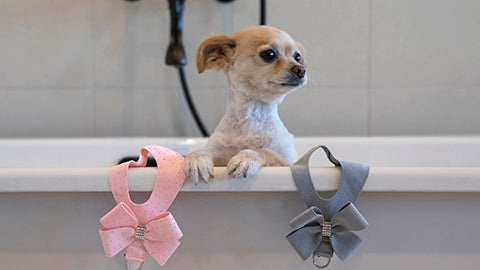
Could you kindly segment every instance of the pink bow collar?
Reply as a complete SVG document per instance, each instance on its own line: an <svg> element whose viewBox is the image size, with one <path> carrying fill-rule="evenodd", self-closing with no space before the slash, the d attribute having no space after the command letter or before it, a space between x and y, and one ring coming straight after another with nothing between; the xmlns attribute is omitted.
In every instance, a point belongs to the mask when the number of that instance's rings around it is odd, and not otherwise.
<svg viewBox="0 0 480 270"><path fill-rule="evenodd" d="M99 230L105 252L107 257L113 257L122 250L126 248L137 249L145 248L150 255L162 266L173 253L180 244L179 240L183 235L171 213L167 212L160 215L152 219L145 224L139 224L138 220L133 211L129 208L127 204L121 202L103 217L99 220L104 227ZM138 257L126 258L128 260L143 262L145 255L143 255L143 260L138 260Z"/></svg>

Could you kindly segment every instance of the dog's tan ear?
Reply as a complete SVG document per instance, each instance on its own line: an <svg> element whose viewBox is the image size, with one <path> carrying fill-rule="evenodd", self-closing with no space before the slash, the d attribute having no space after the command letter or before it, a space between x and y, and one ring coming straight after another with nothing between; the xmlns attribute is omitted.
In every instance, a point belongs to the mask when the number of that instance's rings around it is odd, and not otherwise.
<svg viewBox="0 0 480 270"><path fill-rule="evenodd" d="M236 43L232 38L226 35L218 35L209 38L203 41L200 45L197 50L196 59L196 66L199 73L212 68L221 69L225 69L230 63L235 51Z"/></svg>

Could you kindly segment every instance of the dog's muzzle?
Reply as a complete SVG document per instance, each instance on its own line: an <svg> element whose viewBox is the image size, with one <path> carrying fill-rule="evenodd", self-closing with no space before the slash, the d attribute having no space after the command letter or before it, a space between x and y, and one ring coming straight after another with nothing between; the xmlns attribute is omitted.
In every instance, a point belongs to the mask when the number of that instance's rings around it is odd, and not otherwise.
<svg viewBox="0 0 480 270"><path fill-rule="evenodd" d="M290 87L298 87L302 85L306 82L307 78L307 77L304 71L301 77L296 74L292 73L289 74L283 78L282 83L280 83L281 86Z"/></svg>

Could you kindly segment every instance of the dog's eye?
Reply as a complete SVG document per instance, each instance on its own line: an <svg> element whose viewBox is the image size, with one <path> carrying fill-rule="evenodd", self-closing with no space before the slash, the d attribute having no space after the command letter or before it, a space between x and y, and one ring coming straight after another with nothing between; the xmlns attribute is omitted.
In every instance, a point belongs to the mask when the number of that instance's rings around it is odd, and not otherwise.
<svg viewBox="0 0 480 270"><path fill-rule="evenodd" d="M301 60L301 56L297 51L294 56L294 59L298 62L302 61Z"/></svg>
<svg viewBox="0 0 480 270"><path fill-rule="evenodd" d="M270 49L263 51L259 54L261 58L267 62L271 62L276 58L276 54L274 50Z"/></svg>

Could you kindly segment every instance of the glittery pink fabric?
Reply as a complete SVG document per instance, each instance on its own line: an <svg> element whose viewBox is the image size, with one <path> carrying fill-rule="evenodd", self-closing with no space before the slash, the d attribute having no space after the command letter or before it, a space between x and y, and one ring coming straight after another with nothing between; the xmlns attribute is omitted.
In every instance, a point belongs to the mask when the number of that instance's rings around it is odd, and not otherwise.
<svg viewBox="0 0 480 270"><path fill-rule="evenodd" d="M182 237L182 233L171 213L166 212L181 188L185 179L184 168L184 158L176 152L166 148L154 145L150 145L142 148L140 157L138 161L129 161L113 167L109 173L109 180L113 195L118 205L99 220L104 227L99 231L107 257L113 257L122 250L126 249L125 258L130 261L144 262L147 251L159 264L163 265L173 253L180 243L178 239ZM142 167L146 165L148 152L153 156L157 164L157 174L152 193L148 201L142 204L137 204L132 201L129 194L127 180L127 172L130 167ZM135 239L138 225L146 227L143 240Z"/></svg>

